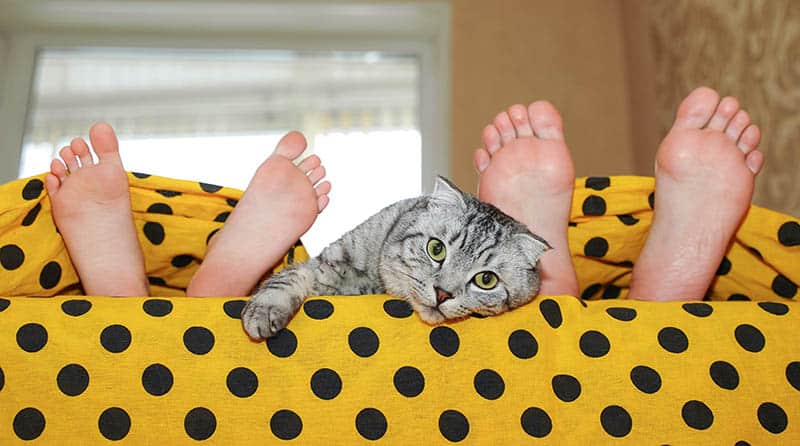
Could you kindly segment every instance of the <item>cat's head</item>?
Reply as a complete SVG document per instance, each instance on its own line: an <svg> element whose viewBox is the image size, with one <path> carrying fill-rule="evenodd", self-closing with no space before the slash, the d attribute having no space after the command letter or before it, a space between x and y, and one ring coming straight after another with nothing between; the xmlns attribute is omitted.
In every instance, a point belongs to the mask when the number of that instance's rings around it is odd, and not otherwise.
<svg viewBox="0 0 800 446"><path fill-rule="evenodd" d="M471 314L496 315L529 302L539 290L538 260L549 247L547 242L531 233L526 227L494 207L462 192L446 179L439 177L425 208L416 210L413 216L389 234L380 265L381 276L389 293L406 298L424 321L433 323L462 318Z"/></svg>

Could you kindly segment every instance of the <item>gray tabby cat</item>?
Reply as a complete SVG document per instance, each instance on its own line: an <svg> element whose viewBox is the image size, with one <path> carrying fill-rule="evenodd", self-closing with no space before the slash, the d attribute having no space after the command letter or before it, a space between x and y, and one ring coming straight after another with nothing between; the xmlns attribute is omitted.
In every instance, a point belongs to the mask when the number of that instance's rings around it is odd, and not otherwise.
<svg viewBox="0 0 800 446"><path fill-rule="evenodd" d="M327 247L316 257L305 263L293 264L271 277L261 286L243 309L242 318L244 329L252 339L271 337L284 327L298 310L307 296L331 295L389 294L405 299L425 322L433 324L474 314L497 315L531 301L539 289L538 260L550 246L523 225L492 206L463 193L447 180L439 177L432 194L400 201L383 209Z"/></svg>

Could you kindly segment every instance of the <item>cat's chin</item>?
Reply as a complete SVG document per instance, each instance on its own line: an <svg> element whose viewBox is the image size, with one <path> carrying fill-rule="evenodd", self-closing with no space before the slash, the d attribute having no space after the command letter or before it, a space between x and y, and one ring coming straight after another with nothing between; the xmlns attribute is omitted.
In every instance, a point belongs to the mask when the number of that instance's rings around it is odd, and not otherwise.
<svg viewBox="0 0 800 446"><path fill-rule="evenodd" d="M422 321L428 324L433 325L437 325L443 323L447 319L444 314L437 309L432 307L427 306L418 304L412 302L411 305Z"/></svg>

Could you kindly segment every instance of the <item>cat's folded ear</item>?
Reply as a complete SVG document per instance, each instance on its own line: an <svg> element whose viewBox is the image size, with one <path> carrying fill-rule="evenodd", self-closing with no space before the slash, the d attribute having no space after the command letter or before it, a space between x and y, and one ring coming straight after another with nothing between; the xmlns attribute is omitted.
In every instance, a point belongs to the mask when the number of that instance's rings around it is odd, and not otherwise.
<svg viewBox="0 0 800 446"><path fill-rule="evenodd" d="M529 232L515 233L515 238L522 248L523 253L531 264L535 264L544 253L545 252L553 248L545 240L538 236Z"/></svg>
<svg viewBox="0 0 800 446"><path fill-rule="evenodd" d="M452 182L441 176L437 176L431 198L436 202L438 202L453 206L465 206L466 204L465 194L456 187Z"/></svg>

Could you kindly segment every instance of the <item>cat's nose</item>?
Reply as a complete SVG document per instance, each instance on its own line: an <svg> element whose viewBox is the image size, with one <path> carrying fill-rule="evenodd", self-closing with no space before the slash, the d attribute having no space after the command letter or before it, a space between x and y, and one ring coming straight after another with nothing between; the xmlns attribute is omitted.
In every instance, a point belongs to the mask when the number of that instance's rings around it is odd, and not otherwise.
<svg viewBox="0 0 800 446"><path fill-rule="evenodd" d="M437 297L437 306L448 300L453 298L453 295L449 292L442 289L438 287L434 287Z"/></svg>

